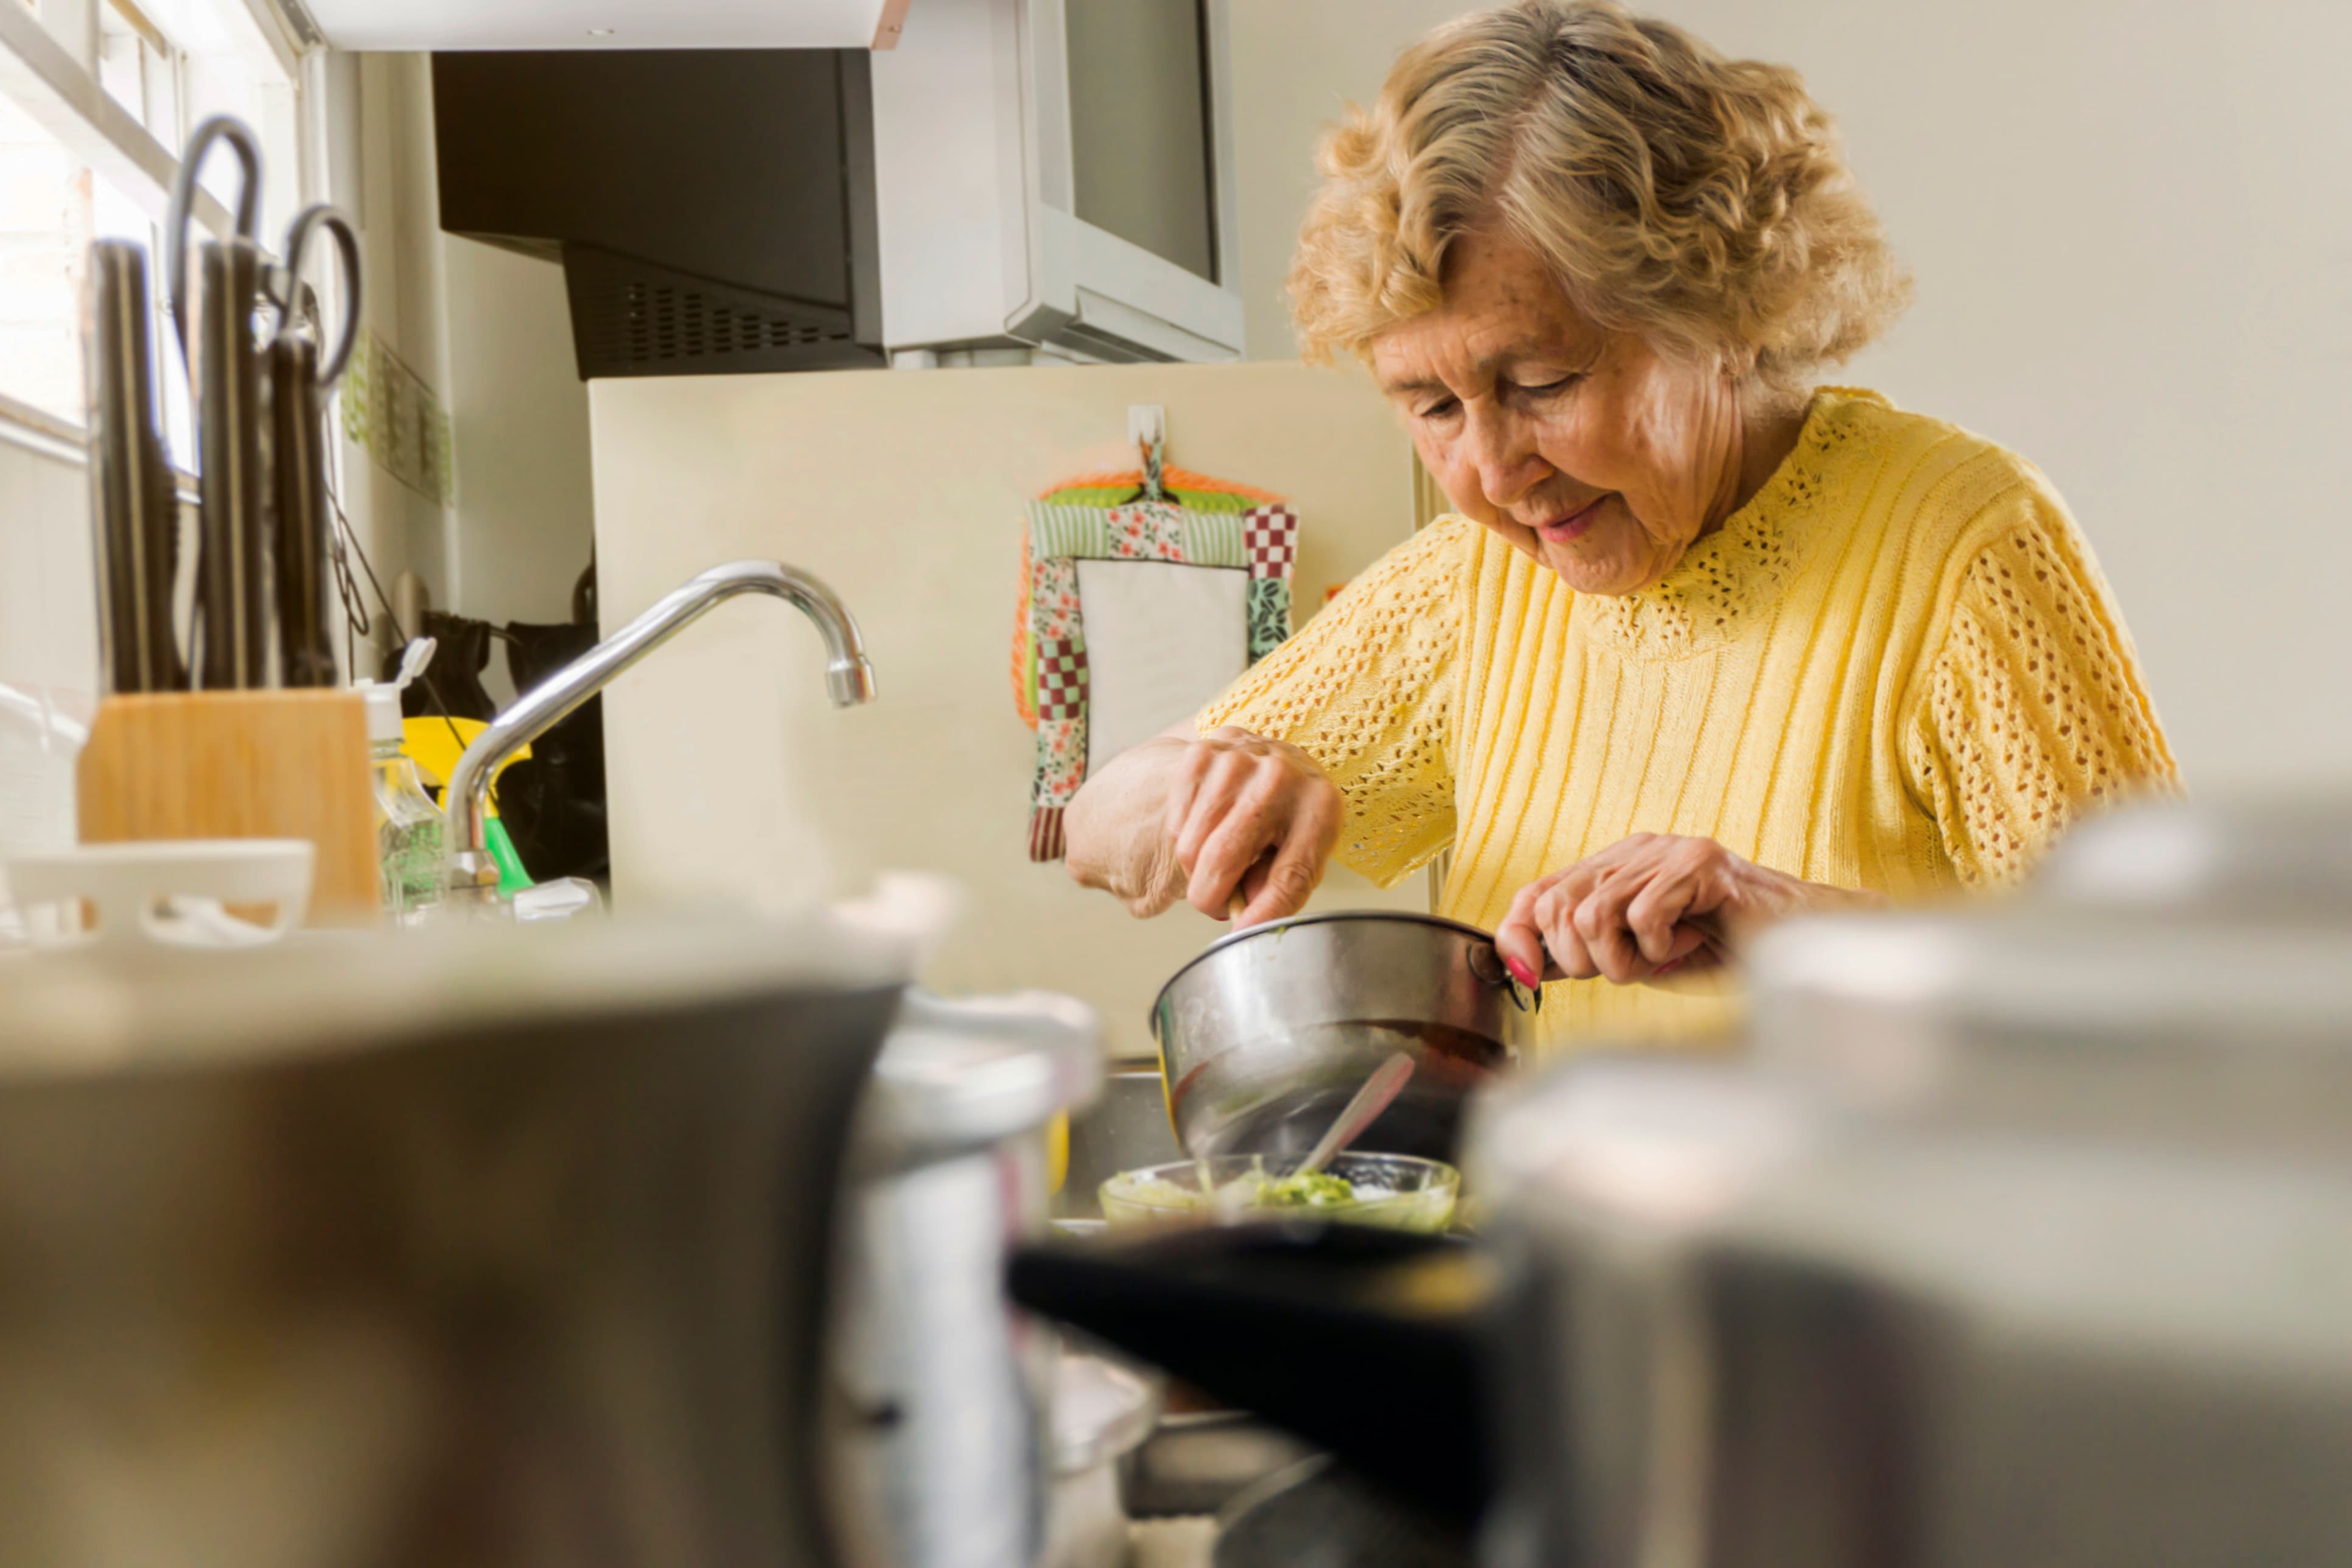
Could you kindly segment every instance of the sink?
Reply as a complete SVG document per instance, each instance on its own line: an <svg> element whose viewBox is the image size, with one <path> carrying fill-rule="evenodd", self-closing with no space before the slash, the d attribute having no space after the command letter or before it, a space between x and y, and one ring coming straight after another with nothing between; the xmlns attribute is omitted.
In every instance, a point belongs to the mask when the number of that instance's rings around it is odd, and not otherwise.
<svg viewBox="0 0 2352 1568"><path fill-rule="evenodd" d="M1168 1117L1160 1066L1155 1058L1112 1062L1107 1069L1103 1092L1091 1109L1070 1124L1068 1173L1053 1201L1052 1215L1056 1219L1097 1218L1101 1213L1097 1194L1101 1183L1122 1171L1183 1159Z"/></svg>

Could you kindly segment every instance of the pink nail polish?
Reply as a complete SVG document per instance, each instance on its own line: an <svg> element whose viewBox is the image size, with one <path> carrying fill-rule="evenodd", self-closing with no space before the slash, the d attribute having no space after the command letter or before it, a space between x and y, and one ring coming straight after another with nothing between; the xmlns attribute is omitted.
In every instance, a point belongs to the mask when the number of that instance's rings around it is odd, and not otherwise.
<svg viewBox="0 0 2352 1568"><path fill-rule="evenodd" d="M1520 984L1534 988L1539 984L1538 976L1521 961L1514 957L1507 956L1505 960L1508 971Z"/></svg>

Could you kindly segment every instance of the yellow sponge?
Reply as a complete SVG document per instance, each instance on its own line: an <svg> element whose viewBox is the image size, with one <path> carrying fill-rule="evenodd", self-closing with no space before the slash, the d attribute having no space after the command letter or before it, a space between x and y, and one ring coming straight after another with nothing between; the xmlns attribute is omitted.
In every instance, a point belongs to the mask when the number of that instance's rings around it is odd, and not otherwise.
<svg viewBox="0 0 2352 1568"><path fill-rule="evenodd" d="M444 785L462 752L488 726L483 721L465 718L412 717L404 719L403 750L415 764L424 784L437 790ZM496 816L496 778L509 765L530 755L530 746L522 746L502 763L492 779L489 815Z"/></svg>

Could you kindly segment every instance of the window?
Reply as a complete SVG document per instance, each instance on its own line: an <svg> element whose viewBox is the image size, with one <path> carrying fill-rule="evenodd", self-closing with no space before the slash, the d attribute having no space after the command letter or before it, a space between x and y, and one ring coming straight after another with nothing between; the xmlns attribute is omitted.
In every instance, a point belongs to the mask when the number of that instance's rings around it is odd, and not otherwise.
<svg viewBox="0 0 2352 1568"><path fill-rule="evenodd" d="M235 115L254 129L262 145L266 173L262 227L264 241L273 244L308 197L300 163L295 60L272 45L254 13L259 0L138 0L176 55L182 118L173 135L154 132L176 155L186 131L216 112ZM207 167L206 185L224 196L234 193L233 161L225 158ZM127 0L94 0L104 5L125 8Z"/></svg>
<svg viewBox="0 0 2352 1568"><path fill-rule="evenodd" d="M85 257L93 237L130 238L148 247L165 437L179 466L194 467L185 377L163 299L162 200L154 188L134 196L92 168L92 163L168 165L194 125L216 111L236 114L253 127L264 145L263 238L272 242L307 196L299 156L299 91L295 58L268 36L256 0L0 0L0 420L11 401L77 424L85 416L79 314ZM218 197L235 197L235 159L220 155L207 163L205 184ZM11 96L8 84L35 84L26 101ZM104 94L105 108L89 112L92 85Z"/></svg>
<svg viewBox="0 0 2352 1568"><path fill-rule="evenodd" d="M14 104L0 99L0 392L46 412L78 421L83 416L79 342L77 324L81 260L90 232L89 175L62 144Z"/></svg>
<svg viewBox="0 0 2352 1568"><path fill-rule="evenodd" d="M106 0L100 11L99 79L108 93L142 125L169 144L182 122L179 109L184 55L131 0Z"/></svg>

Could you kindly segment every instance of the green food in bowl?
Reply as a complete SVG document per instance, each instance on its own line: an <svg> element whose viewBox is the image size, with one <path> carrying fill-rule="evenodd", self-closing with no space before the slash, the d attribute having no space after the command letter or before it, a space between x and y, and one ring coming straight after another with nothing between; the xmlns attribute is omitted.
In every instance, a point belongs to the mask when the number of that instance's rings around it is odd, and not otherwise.
<svg viewBox="0 0 2352 1568"><path fill-rule="evenodd" d="M1269 1208L1324 1208L1357 1202L1357 1189L1349 1179L1327 1171L1268 1179L1260 1184L1255 1194L1256 1206Z"/></svg>
<svg viewBox="0 0 2352 1568"><path fill-rule="evenodd" d="M1307 1176L1288 1173L1297 1159L1234 1154L1201 1162L1183 1161L1122 1173L1101 1184L1099 1197L1106 1221L1114 1226L1174 1222L1224 1223L1285 1214L1423 1232L1441 1232L1452 1216L1459 1189L1459 1174L1450 1164L1411 1156L1342 1152L1320 1172Z"/></svg>

